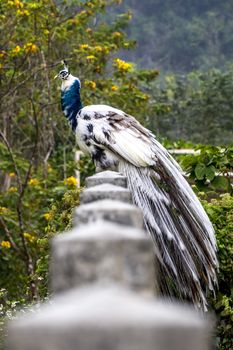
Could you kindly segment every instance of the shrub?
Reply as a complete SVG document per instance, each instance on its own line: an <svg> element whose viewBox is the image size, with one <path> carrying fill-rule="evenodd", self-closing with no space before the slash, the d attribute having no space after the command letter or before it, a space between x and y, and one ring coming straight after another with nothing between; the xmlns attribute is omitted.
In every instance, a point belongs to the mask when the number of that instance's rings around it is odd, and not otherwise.
<svg viewBox="0 0 233 350"><path fill-rule="evenodd" d="M216 339L219 350L229 350L233 348L233 339L232 335L233 323L233 197L228 194L224 194L218 199L213 199L209 202L204 203L205 208L215 228L218 248L218 257L220 266L218 278L219 286L216 294L216 298L211 297L210 303L217 316L217 330Z"/></svg>

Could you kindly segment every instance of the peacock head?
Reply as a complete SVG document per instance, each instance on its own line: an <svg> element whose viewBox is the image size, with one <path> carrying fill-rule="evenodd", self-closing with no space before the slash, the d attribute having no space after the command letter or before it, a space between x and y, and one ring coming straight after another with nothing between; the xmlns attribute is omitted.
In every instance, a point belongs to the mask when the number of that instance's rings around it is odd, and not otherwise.
<svg viewBox="0 0 233 350"><path fill-rule="evenodd" d="M62 63L64 67L54 78L54 79L57 78L61 79L62 82L61 87L61 91L63 92L71 89L72 87L73 92L77 93L77 91L79 92L81 87L81 83L79 79L80 78L75 77L71 74L70 73L66 61L62 61Z"/></svg>
<svg viewBox="0 0 233 350"><path fill-rule="evenodd" d="M67 80L69 78L70 74L67 63L64 59L62 62L62 63L64 67L54 78L54 79L58 78L62 80Z"/></svg>

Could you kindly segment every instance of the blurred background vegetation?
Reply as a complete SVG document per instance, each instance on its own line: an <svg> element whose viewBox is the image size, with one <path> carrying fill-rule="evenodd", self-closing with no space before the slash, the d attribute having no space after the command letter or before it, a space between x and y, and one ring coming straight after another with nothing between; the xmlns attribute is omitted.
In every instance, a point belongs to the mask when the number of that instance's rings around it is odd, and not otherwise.
<svg viewBox="0 0 233 350"><path fill-rule="evenodd" d="M129 10L132 14L132 21L127 31L132 38L137 40L138 44L136 50L132 51L130 55L134 61L136 60L145 67L152 68L155 66L161 70L168 72L185 73L195 70L207 70L213 68L221 68L226 67L228 63L232 63L233 53L233 23L232 2L229 0L166 0L147 0L146 3L136 0L127 0L122 2L122 7L125 11Z"/></svg>
<svg viewBox="0 0 233 350"><path fill-rule="evenodd" d="M72 209L79 203L79 194L84 184L84 178L95 171L90 159L82 158L77 165L74 161L75 139L60 110L60 85L52 79L61 67L60 61L65 58L69 63L72 73L82 80L82 98L85 105L97 103L109 104L124 110L133 115L154 132L157 137L170 149L193 148L197 153L177 157L189 177L191 184L203 203L215 227L218 241L220 266L219 285L215 298L210 297L210 303L218 318L216 344L220 350L232 349L233 345L231 332L233 325L233 206L232 189L233 147L232 143L233 129L233 48L233 16L230 0L217 1L151 0L145 2L133 0L97 0L89 1L73 0L60 1L2 0L0 5L1 33L0 60L0 184L0 334L6 317L12 317L17 308L42 300L48 296L48 274L49 238L71 226ZM81 187L77 187L77 181L74 176L77 166L81 173Z"/></svg>

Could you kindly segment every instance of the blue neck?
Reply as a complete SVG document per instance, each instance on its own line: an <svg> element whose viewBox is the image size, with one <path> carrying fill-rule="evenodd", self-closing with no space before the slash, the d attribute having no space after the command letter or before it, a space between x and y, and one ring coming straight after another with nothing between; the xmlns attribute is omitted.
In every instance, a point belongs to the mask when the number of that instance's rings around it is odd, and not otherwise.
<svg viewBox="0 0 233 350"><path fill-rule="evenodd" d="M61 94L61 104L62 110L69 122L71 126L74 132L77 126L77 114L82 107L82 104L80 94L80 84L78 80L75 80L73 84L68 88L62 91Z"/></svg>

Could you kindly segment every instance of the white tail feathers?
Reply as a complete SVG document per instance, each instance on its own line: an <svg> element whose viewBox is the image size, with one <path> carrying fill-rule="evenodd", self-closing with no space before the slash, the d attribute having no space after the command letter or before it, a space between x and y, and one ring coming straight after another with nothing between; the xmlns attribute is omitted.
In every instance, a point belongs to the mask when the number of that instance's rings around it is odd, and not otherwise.
<svg viewBox="0 0 233 350"><path fill-rule="evenodd" d="M156 256L158 261L159 269L158 274L160 279L159 282L161 293L169 296L192 301L197 306L205 310L207 309L206 292L206 287L213 291L215 283L217 285L216 271L218 264L216 253L216 245L214 231L209 219L198 199L187 182L182 175L176 162L174 161L157 141L154 141L155 153L157 157L156 165L152 168L137 167L125 161L121 161L119 165L119 169L123 174L127 176L129 188L132 192L134 203L143 210L145 226L151 237L154 243Z"/></svg>

